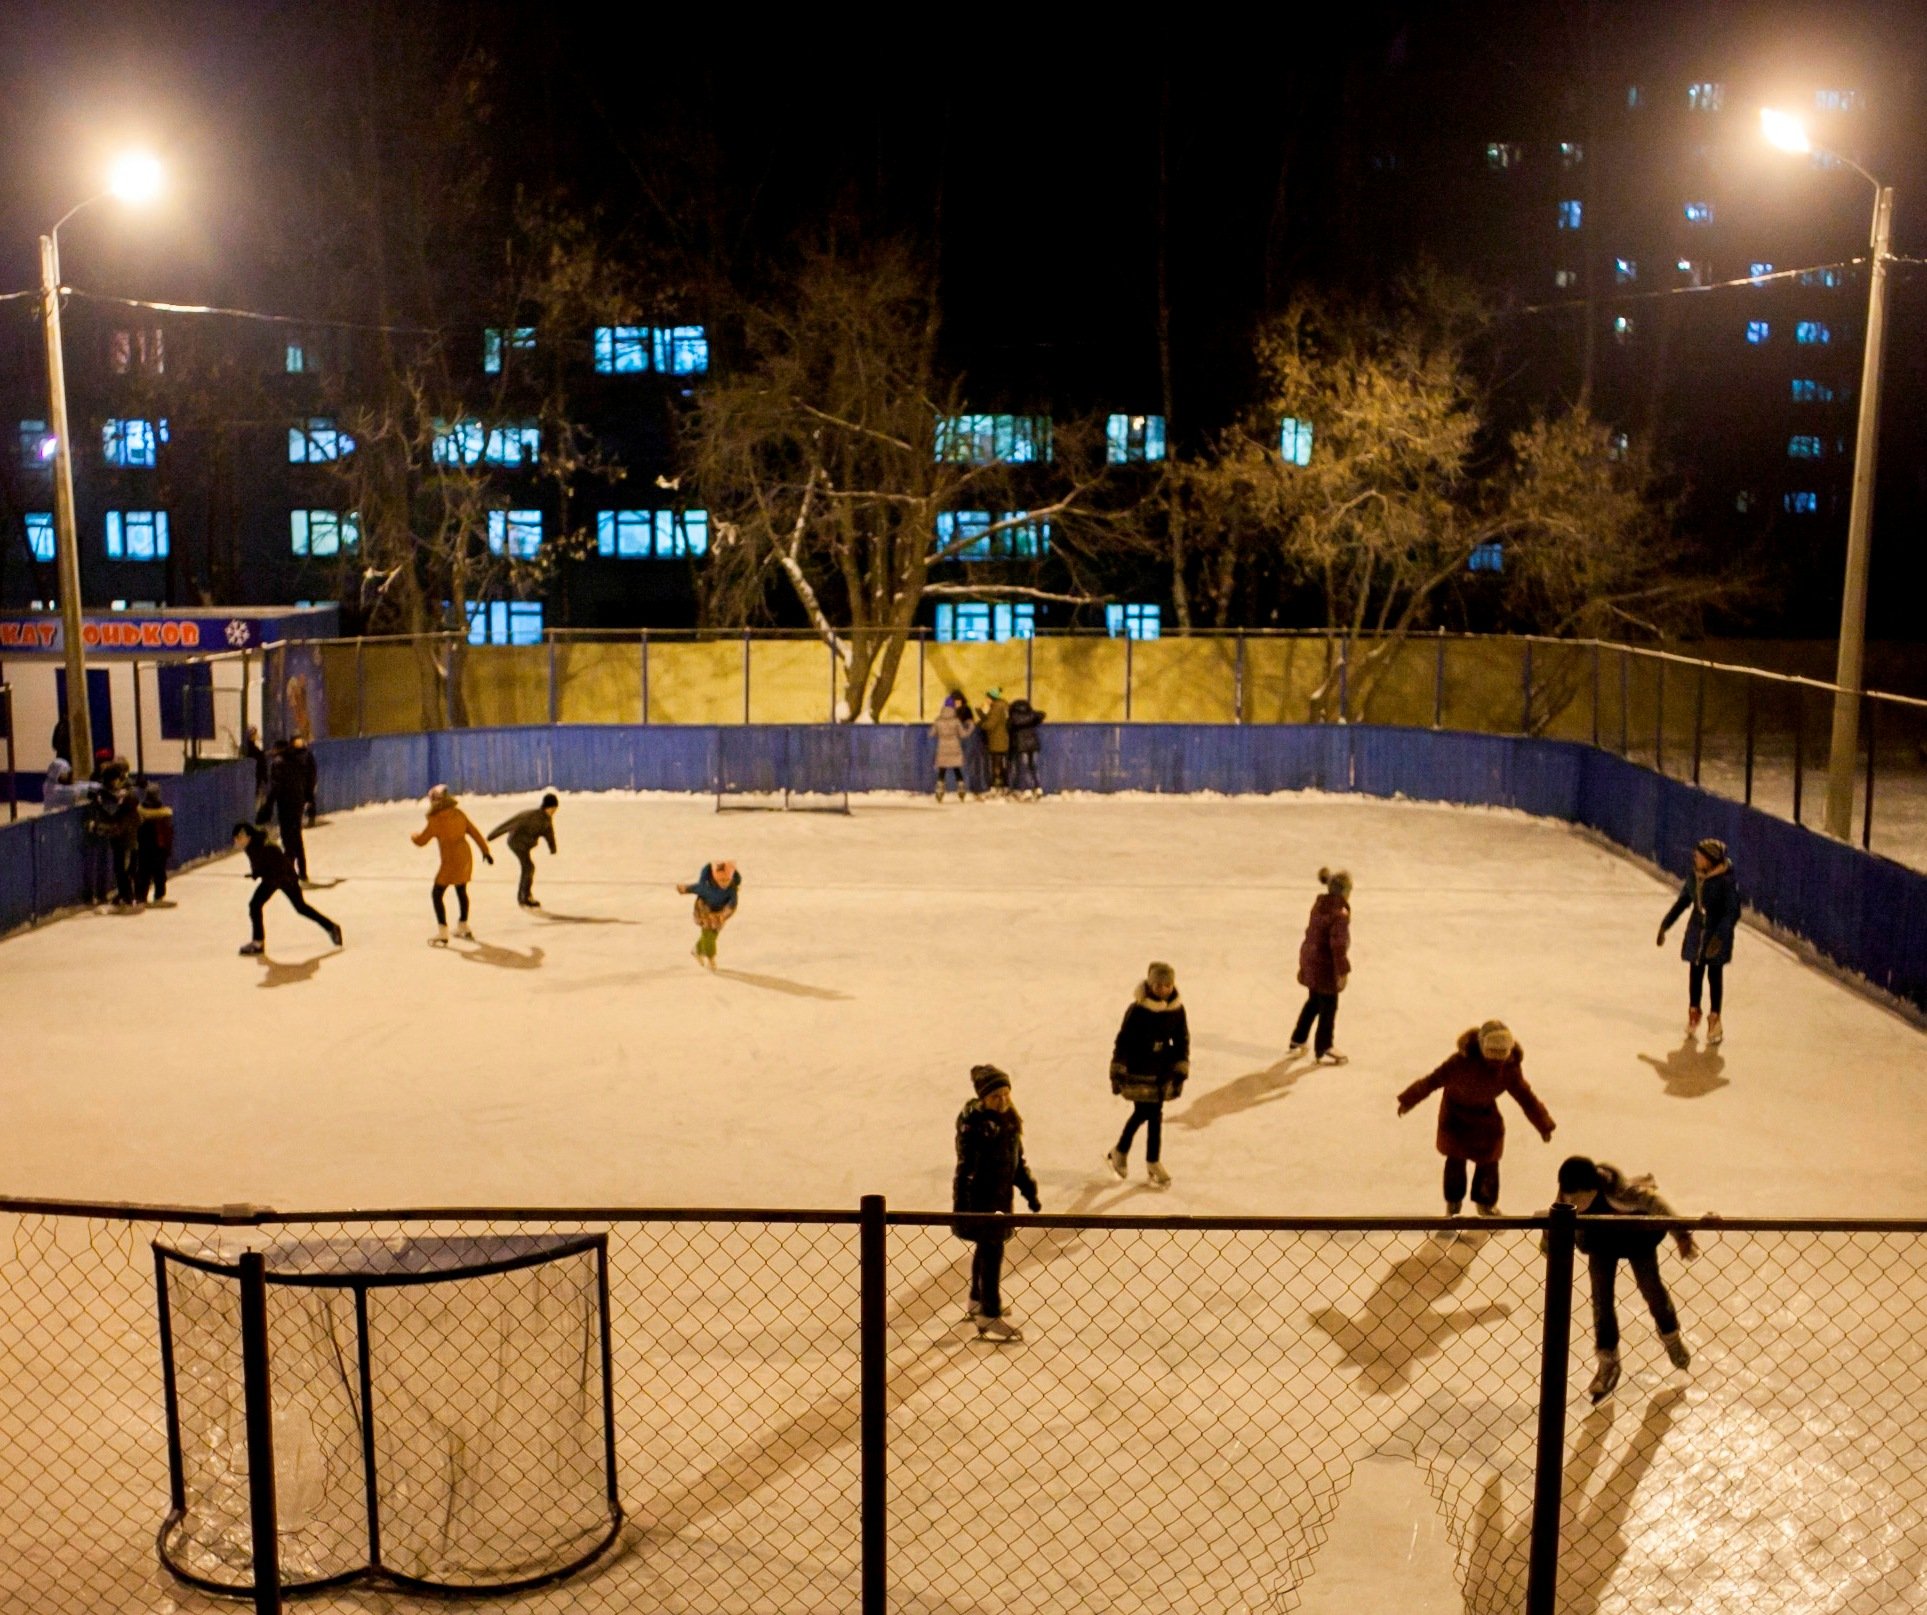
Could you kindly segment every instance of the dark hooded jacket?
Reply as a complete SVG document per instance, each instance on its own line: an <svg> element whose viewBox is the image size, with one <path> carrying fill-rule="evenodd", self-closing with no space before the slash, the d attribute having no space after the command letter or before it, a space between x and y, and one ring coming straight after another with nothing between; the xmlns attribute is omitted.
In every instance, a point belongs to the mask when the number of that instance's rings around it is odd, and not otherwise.
<svg viewBox="0 0 1927 1615"><path fill-rule="evenodd" d="M953 1183L953 1212L1010 1213L1015 1192L1019 1191L1034 1210L1038 1203L1037 1186L1023 1155L1021 1118L1013 1111L992 1110L975 1097L964 1106L956 1121L956 1168ZM955 1231L960 1239L978 1239L978 1232L959 1225Z"/></svg>
<svg viewBox="0 0 1927 1615"><path fill-rule="evenodd" d="M293 862L282 849L269 841L263 830L250 829L244 851L253 877L279 887L298 889L298 880Z"/></svg>
<svg viewBox="0 0 1927 1615"><path fill-rule="evenodd" d="M512 816L487 834L490 842L507 835L509 848L516 853L528 853L541 841L546 840L552 855L557 852L552 817L547 809L538 806Z"/></svg>
<svg viewBox="0 0 1927 1615"><path fill-rule="evenodd" d="M1136 1103L1162 1102L1179 1096L1189 1072L1188 1018L1181 997L1176 991L1168 1001L1152 997L1147 984L1140 984L1125 1014L1114 1043L1111 1078L1113 1092Z"/></svg>
<svg viewBox="0 0 1927 1615"><path fill-rule="evenodd" d="M1035 755L1040 749L1039 729L1047 714L1034 707L1027 699L1020 697L1010 704L1008 722L1011 752L1021 755Z"/></svg>
<svg viewBox="0 0 1927 1615"><path fill-rule="evenodd" d="M1723 964L1732 958L1740 906L1735 875L1730 859L1725 859L1702 877L1696 868L1687 874L1678 896L1662 922L1662 929L1669 928L1681 914L1690 912L1682 943L1681 958L1690 964Z"/></svg>

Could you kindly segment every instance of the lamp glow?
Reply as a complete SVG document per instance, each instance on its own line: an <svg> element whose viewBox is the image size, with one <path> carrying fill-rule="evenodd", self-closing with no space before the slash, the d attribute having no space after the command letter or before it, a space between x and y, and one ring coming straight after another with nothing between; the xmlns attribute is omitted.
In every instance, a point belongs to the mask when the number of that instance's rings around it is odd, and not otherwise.
<svg viewBox="0 0 1927 1615"><path fill-rule="evenodd" d="M1795 154L1807 154L1813 149L1804 121L1795 114L1769 108L1761 111L1762 133L1767 142L1780 150Z"/></svg>
<svg viewBox="0 0 1927 1615"><path fill-rule="evenodd" d="M158 159L147 153L136 152L123 155L113 165L109 179L109 190L118 200L137 205L155 200L163 187L163 171Z"/></svg>

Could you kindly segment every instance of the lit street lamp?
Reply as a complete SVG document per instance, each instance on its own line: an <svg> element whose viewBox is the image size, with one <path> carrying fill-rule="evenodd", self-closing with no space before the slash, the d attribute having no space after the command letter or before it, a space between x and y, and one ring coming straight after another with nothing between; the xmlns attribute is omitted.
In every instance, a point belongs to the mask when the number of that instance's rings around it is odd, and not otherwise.
<svg viewBox="0 0 1927 1615"><path fill-rule="evenodd" d="M60 310L59 229L85 208L109 196L137 206L152 200L160 191L162 177L159 162L147 154L130 154L119 159L110 173L108 189L79 203L60 218L40 242L44 331L46 341L52 435L57 575L64 643L68 737L75 780L91 778L93 751L83 640L82 603L72 464L72 437L68 416Z"/></svg>
<svg viewBox="0 0 1927 1615"><path fill-rule="evenodd" d="M1862 680L1871 523L1874 489L1893 190L1846 157L1831 151L1827 154L1868 181L1875 191L1871 238L1869 302L1858 413L1840 630L1839 634L1825 813L1825 831L1840 839L1850 839ZM1766 108L1762 113L1762 132L1771 145L1798 155L1814 150L1803 121L1791 114Z"/></svg>

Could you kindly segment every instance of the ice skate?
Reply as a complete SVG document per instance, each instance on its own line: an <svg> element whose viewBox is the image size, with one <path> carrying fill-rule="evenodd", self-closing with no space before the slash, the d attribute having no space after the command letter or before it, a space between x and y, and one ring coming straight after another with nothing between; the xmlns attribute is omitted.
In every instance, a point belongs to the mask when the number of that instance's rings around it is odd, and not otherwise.
<svg viewBox="0 0 1927 1615"><path fill-rule="evenodd" d="M450 934L447 925L439 925L435 934L428 939L430 947L445 947L449 945Z"/></svg>
<svg viewBox="0 0 1927 1615"><path fill-rule="evenodd" d="M978 1339L990 1339L1001 1343L1022 1342L1021 1330L1004 1318L978 1316L975 1320Z"/></svg>
<svg viewBox="0 0 1927 1615"><path fill-rule="evenodd" d="M1485 1218L1494 1218L1504 1215L1496 1205L1475 1205L1475 1212L1477 1216Z"/></svg>
<svg viewBox="0 0 1927 1615"><path fill-rule="evenodd" d="M1719 1045L1723 1040L1723 1029L1721 1015L1716 1012L1710 1015L1707 1021L1706 1042L1709 1047Z"/></svg>
<svg viewBox="0 0 1927 1615"><path fill-rule="evenodd" d="M1689 1008L1686 1029L1686 1035L1689 1040L1696 1038L1698 1033L1701 1020L1701 1009L1696 1006Z"/></svg>
<svg viewBox="0 0 1927 1615"><path fill-rule="evenodd" d="M981 1303L975 1298L968 1300L964 1317L964 1322L971 1322L977 1319L981 1314Z"/></svg>
<svg viewBox="0 0 1927 1615"><path fill-rule="evenodd" d="M1680 1332L1676 1331L1670 1334L1661 1334L1660 1339L1674 1368L1684 1370L1691 1366L1691 1354Z"/></svg>
<svg viewBox="0 0 1927 1615"><path fill-rule="evenodd" d="M531 897L519 900L519 905L524 908L529 909L538 909L542 906L538 901Z"/></svg>
<svg viewBox="0 0 1927 1615"><path fill-rule="evenodd" d="M1620 1380L1621 1370L1618 1351L1598 1352L1596 1371L1586 1391L1591 1402L1596 1405L1615 1390Z"/></svg>
<svg viewBox="0 0 1927 1615"><path fill-rule="evenodd" d="M1335 1048L1331 1048L1316 1056L1316 1063L1322 1065L1340 1066L1349 1062L1349 1056Z"/></svg>
<svg viewBox="0 0 1927 1615"><path fill-rule="evenodd" d="M1288 1045L1286 1059L1298 1058L1306 1053L1307 1045L1302 1042L1293 1042Z"/></svg>
<svg viewBox="0 0 1927 1615"><path fill-rule="evenodd" d="M1168 1187L1172 1181L1171 1176L1159 1161L1152 1161L1147 1163L1147 1179L1154 1187L1163 1188Z"/></svg>
<svg viewBox="0 0 1927 1615"><path fill-rule="evenodd" d="M327 927L327 933L333 946L339 948L343 946L343 931L339 924L332 924Z"/></svg>
<svg viewBox="0 0 1927 1615"><path fill-rule="evenodd" d="M944 784L940 782L936 787L934 794L935 801L940 804L945 800L946 793Z"/></svg>
<svg viewBox="0 0 1927 1615"><path fill-rule="evenodd" d="M264 954L264 946L262 942L250 940L238 949L238 955L243 956L258 956Z"/></svg>
<svg viewBox="0 0 1927 1615"><path fill-rule="evenodd" d="M1128 1157L1123 1151L1114 1147L1107 1152L1105 1159L1112 1173L1121 1180L1128 1176Z"/></svg>
<svg viewBox="0 0 1927 1615"><path fill-rule="evenodd" d="M1447 1244L1455 1242L1459 1236L1459 1231L1455 1229L1438 1229L1433 1232L1433 1237L1436 1241ZM1462 1213L1462 1202L1446 1202L1445 1215L1450 1218L1459 1217Z"/></svg>
<svg viewBox="0 0 1927 1615"><path fill-rule="evenodd" d="M467 921L457 922L452 933L456 939L467 940L474 940L474 935Z"/></svg>

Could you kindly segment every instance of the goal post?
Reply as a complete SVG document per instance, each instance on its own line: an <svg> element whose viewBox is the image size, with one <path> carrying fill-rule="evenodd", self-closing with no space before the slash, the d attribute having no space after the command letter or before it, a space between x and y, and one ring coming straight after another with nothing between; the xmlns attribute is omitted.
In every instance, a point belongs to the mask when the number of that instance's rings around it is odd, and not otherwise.
<svg viewBox="0 0 1927 1615"><path fill-rule="evenodd" d="M809 811L848 814L852 738L848 727L839 725L744 725L717 729L712 778L717 811Z"/></svg>

